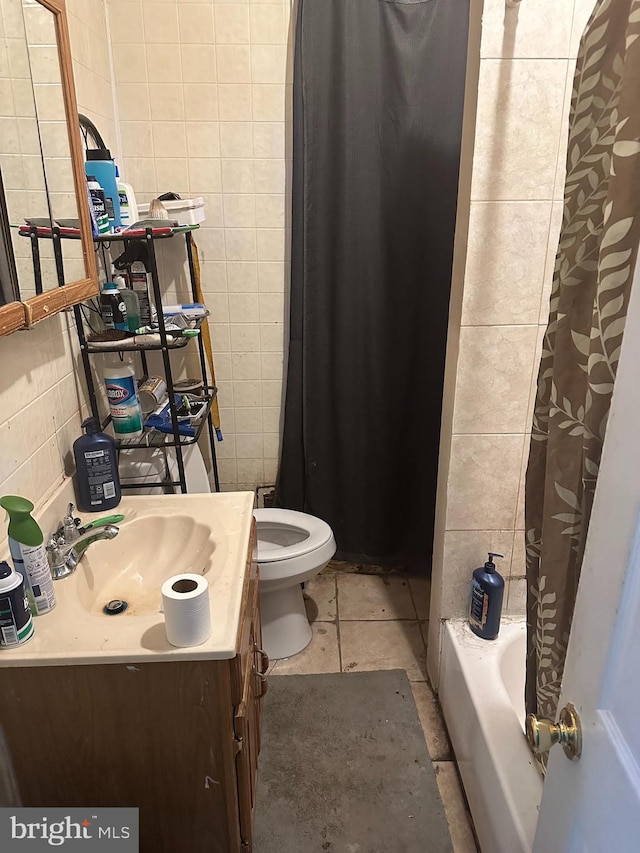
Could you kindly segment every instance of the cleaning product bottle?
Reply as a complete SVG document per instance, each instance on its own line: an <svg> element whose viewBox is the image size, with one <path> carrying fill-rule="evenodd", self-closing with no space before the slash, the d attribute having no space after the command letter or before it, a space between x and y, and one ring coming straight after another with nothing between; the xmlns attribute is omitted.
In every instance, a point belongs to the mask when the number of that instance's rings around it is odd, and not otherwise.
<svg viewBox="0 0 640 853"><path fill-rule="evenodd" d="M469 616L469 624L472 631L481 638L491 640L496 638L499 632L504 592L504 580L497 570L492 558L504 556L496 553L489 552L489 558L485 565L474 570L473 575Z"/></svg>
<svg viewBox="0 0 640 853"><path fill-rule="evenodd" d="M37 523L31 516L34 506L32 502L24 498L16 496L6 496L0 499L0 505L9 513L9 545L14 568L23 577L32 613L37 616L52 610L56 602L53 580L47 558L42 531Z"/></svg>
<svg viewBox="0 0 640 853"><path fill-rule="evenodd" d="M121 502L121 490L119 477L116 444L112 437L101 432L99 421L95 418L91 417L82 422L82 428L86 431L84 435L75 440L73 447L77 473L78 494L79 498L78 503L80 509L86 512L94 512L112 509Z"/></svg>
<svg viewBox="0 0 640 853"><path fill-rule="evenodd" d="M124 229L138 221L138 208L134 190L132 185L120 179L118 167L116 164L116 181L119 198L121 224Z"/></svg>
<svg viewBox="0 0 640 853"><path fill-rule="evenodd" d="M107 329L116 329L125 331L129 330L127 310L126 303L123 298L116 282L105 282L101 290L99 299L102 318L104 324Z"/></svg>
<svg viewBox="0 0 640 853"><path fill-rule="evenodd" d="M88 178L85 187L86 187L87 201L91 224L92 236L97 237L100 233L95 209L93 199L89 185Z"/></svg>
<svg viewBox="0 0 640 853"><path fill-rule="evenodd" d="M121 297L126 307L128 329L133 332L141 326L140 315L140 307L138 295L135 291L127 287L124 276L115 273L114 267L113 281L117 286Z"/></svg>
<svg viewBox="0 0 640 853"><path fill-rule="evenodd" d="M3 561L0 564L0 648L10 648L26 642L35 633L23 577L17 571L13 571L7 562Z"/></svg>
<svg viewBox="0 0 640 853"><path fill-rule="evenodd" d="M95 236L109 232L109 220L106 209L105 193L102 187L94 175L87 175L87 185L89 193L91 208L98 232Z"/></svg>
<svg viewBox="0 0 640 853"><path fill-rule="evenodd" d="M142 435L143 431L142 422L142 411L138 394L134 368L129 362L123 361L109 367L104 368L104 377L114 431L120 438L132 438Z"/></svg>
<svg viewBox="0 0 640 853"><path fill-rule="evenodd" d="M104 148L86 150L85 172L87 176L94 176L104 191L106 210L108 216L110 228L115 229L120 228L121 224L119 197L116 180L116 168L111 156L111 150Z"/></svg>
<svg viewBox="0 0 640 853"><path fill-rule="evenodd" d="M135 257L130 266L130 281L132 289L137 293L139 301L140 311L141 326L151 325L155 318L155 309L152 302L151 295L151 287L148 258L148 251L146 245L135 242Z"/></svg>

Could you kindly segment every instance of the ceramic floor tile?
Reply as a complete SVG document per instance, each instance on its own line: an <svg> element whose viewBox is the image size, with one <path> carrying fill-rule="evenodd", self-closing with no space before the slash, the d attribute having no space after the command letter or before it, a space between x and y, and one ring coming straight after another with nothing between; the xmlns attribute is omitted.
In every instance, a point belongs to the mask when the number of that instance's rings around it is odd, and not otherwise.
<svg viewBox="0 0 640 853"><path fill-rule="evenodd" d="M410 577L409 584L418 619L423 620L428 620L429 616L431 587L431 579L427 577Z"/></svg>
<svg viewBox="0 0 640 853"><path fill-rule="evenodd" d="M304 592L306 612L310 622L326 622L335 621L337 614L336 591L335 575L321 574L309 581Z"/></svg>
<svg viewBox="0 0 640 853"><path fill-rule="evenodd" d="M454 853L478 853L470 823L470 816L465 803L454 761L442 762L433 761L433 765L437 780L439 790L444 806L453 846Z"/></svg>
<svg viewBox="0 0 640 853"><path fill-rule="evenodd" d="M422 681L426 679L426 652L418 622L405 620L390 621L340 621L340 640L343 671L365 671L400 668L406 670L410 681Z"/></svg>
<svg viewBox="0 0 640 853"><path fill-rule="evenodd" d="M421 631L423 642L426 650L428 644L429 622L425 620L420 620L419 624Z"/></svg>
<svg viewBox="0 0 640 853"><path fill-rule="evenodd" d="M340 659L336 624L332 622L315 622L312 627L313 637L308 647L292 658L276 661L269 670L269 674L285 675L290 674L308 674L340 672Z"/></svg>
<svg viewBox="0 0 640 853"><path fill-rule="evenodd" d="M452 755L451 745L445 728L439 703L429 683L425 682L411 682L412 689L418 712L422 725L428 750L432 760L452 760Z"/></svg>
<svg viewBox="0 0 640 853"><path fill-rule="evenodd" d="M340 620L382 620L415 619L416 615L407 579L403 577L356 574L337 575L338 608Z"/></svg>

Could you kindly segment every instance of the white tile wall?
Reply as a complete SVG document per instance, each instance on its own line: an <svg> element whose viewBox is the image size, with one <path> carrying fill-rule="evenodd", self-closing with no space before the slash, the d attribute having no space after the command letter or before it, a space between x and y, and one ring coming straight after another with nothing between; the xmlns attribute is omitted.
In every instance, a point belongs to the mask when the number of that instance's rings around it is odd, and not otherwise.
<svg viewBox="0 0 640 853"><path fill-rule="evenodd" d="M174 0L106 0L112 35L124 173L144 201L168 190L206 197L207 221L195 237L201 257L203 291L212 316L210 321L225 441L218 445L221 481L226 489L274 482L278 457L284 335L284 293L287 268L285 221L286 202L285 123L290 116L287 66L288 0L271 3Z"/></svg>
<svg viewBox="0 0 640 853"><path fill-rule="evenodd" d="M594 0L541 0L505 10L504 0L484 0L476 134L473 161L470 220L454 402L450 459L441 462L448 465L447 503L442 564L434 566L436 595L433 601L431 639L437 649L439 618L464 617L468 606L468 586L471 573L490 549L506 554L500 568L510 583L508 612L524 612L524 485L541 338L547 319L549 294L561 221L565 155L570 91L579 38L594 5Z"/></svg>
<svg viewBox="0 0 640 853"><path fill-rule="evenodd" d="M0 394L2 417L0 424L0 494L21 494L37 504L41 503L73 468L70 455L73 441L81 434L80 425L83 416L87 414L82 386L78 378L75 332L69 316L62 314L41 323L32 330L19 332L8 338L0 339L0 356L3 366L3 379Z"/></svg>
<svg viewBox="0 0 640 853"><path fill-rule="evenodd" d="M0 362L2 369L0 384L0 494L20 494L40 505L72 469L71 454L73 441L81 434L80 422L88 413L81 381L75 328L72 315L64 313L42 322L32 330L18 332L6 338L0 338ZM115 128L105 13L103 0L67 0L67 11L71 35L75 79L79 109L94 119L109 142L115 147Z"/></svg>

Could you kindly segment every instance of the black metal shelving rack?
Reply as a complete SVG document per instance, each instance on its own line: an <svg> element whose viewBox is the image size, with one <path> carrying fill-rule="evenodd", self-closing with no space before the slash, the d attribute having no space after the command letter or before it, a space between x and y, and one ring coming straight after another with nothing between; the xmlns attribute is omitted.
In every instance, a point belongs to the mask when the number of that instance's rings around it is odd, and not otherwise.
<svg viewBox="0 0 640 853"><path fill-rule="evenodd" d="M173 430L171 434L154 433L142 437L138 440L119 440L116 435L116 442L120 450L146 449L151 447L175 448L178 476L178 480L168 479L158 481L157 486L179 487L182 493L187 493L184 459L184 448L197 442L206 423L207 427L215 488L218 492L220 488L215 445L215 433L211 413L211 409L217 393L217 387L208 384L204 345L201 334L197 338L203 391L207 401L205 413L192 437L180 436L170 354L172 350L192 345L190 338L178 338L176 344L168 341L162 309L162 299L155 246L155 241L184 235L193 302L198 301L192 251L193 244L192 231L198 229L198 225L173 228L169 234L160 234L148 227L141 236L121 233L100 235L94 238L94 244L121 242L125 247L131 242L145 242L147 246L154 299L157 308L160 343L132 348L114 343L112 347L101 346L93 348L86 338L83 315L80 305L75 305L73 309L92 415L100 421L103 429L111 422L111 415L101 419L90 361L91 355L109 353L134 352L140 355L143 381L148 376L147 353L151 351L160 351L162 355ZM38 241L44 236L53 240L59 286L64 286L64 274L60 239L79 239L61 234L59 229L54 227L46 236L33 227L24 235L30 237L35 271L40 271L40 265ZM157 484L148 482L139 484L122 484L123 490L148 488Z"/></svg>

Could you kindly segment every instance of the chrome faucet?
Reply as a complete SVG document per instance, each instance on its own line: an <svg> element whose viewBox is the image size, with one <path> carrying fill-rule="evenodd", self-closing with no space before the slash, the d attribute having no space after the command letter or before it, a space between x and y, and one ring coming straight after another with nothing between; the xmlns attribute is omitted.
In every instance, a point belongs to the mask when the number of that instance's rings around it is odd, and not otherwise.
<svg viewBox="0 0 640 853"><path fill-rule="evenodd" d="M118 535L120 529L111 523L88 530L70 543L65 542L63 536L54 535L46 547L47 555L52 574L54 580L63 578L74 572L85 551L93 542L112 539Z"/></svg>

